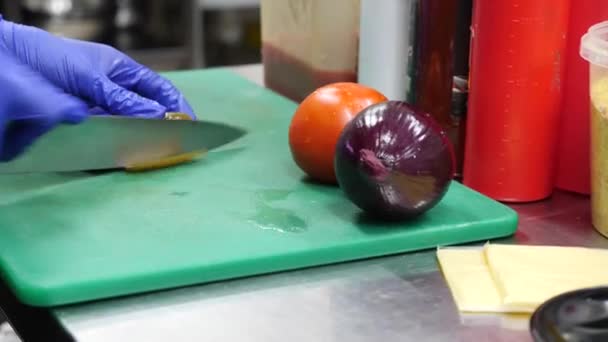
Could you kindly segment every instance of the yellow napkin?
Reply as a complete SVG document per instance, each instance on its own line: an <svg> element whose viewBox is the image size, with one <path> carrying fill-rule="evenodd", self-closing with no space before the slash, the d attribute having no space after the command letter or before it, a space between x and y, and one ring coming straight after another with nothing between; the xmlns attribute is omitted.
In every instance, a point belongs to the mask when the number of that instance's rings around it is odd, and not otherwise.
<svg viewBox="0 0 608 342"><path fill-rule="evenodd" d="M574 247L536 246L502 245L487 244L482 248L442 248L437 251L438 260L449 287L460 311L467 312L505 312L518 313L533 312L540 304L554 296L569 291L593 286L608 285L608 250Z"/></svg>

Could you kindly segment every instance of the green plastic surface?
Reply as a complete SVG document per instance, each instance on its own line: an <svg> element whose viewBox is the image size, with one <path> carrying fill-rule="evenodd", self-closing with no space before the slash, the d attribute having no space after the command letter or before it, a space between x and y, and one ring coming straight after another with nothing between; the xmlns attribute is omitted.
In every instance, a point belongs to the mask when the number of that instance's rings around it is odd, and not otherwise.
<svg viewBox="0 0 608 342"><path fill-rule="evenodd" d="M417 250L443 245L483 240L509 235L517 229L517 214L508 208L455 182L441 203L419 219L398 225L380 224L368 219L335 188L308 182L292 161L287 142L288 126L295 104L226 70L212 69L166 74L186 95L199 117L228 123L245 128L248 132L244 137L208 154L203 160L164 170L132 174L121 172L94 174L87 173L7 176L0 177L0 268L4 278L21 301L34 306L52 306L238 277Z"/></svg>

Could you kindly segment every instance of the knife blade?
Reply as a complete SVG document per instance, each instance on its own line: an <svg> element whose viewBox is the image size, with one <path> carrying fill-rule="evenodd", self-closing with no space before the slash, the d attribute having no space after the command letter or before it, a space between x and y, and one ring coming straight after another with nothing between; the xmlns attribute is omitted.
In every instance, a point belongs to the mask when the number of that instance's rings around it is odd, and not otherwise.
<svg viewBox="0 0 608 342"><path fill-rule="evenodd" d="M61 125L41 137L31 145L25 153L10 162L0 163L0 174L17 173L61 172L126 168L189 153L211 150L233 141L245 134L245 130L222 123L201 120L197 121L185 120L160 120L119 116L100 115L90 117L85 121L76 125Z"/></svg>

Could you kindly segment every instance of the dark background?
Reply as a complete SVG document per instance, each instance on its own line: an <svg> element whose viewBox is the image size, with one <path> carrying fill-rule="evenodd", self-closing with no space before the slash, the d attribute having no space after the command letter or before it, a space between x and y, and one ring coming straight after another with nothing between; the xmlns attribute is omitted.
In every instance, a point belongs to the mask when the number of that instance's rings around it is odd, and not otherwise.
<svg viewBox="0 0 608 342"><path fill-rule="evenodd" d="M259 0L237 0L206 1L212 5L201 6L198 0L15 0L0 0L0 12L8 20L35 26L63 36L105 43L120 49L139 61L158 71L257 63L261 62L260 51L260 33Z"/></svg>

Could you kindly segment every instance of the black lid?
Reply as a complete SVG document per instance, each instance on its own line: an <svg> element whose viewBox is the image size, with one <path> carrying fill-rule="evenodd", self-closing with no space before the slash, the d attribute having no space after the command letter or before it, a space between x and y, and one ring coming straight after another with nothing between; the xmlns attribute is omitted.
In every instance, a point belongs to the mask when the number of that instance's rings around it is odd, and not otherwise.
<svg viewBox="0 0 608 342"><path fill-rule="evenodd" d="M533 314L530 323L531 334L536 342L572 341L583 342L608 341L608 287L598 287L569 292L555 297L542 304Z"/></svg>

